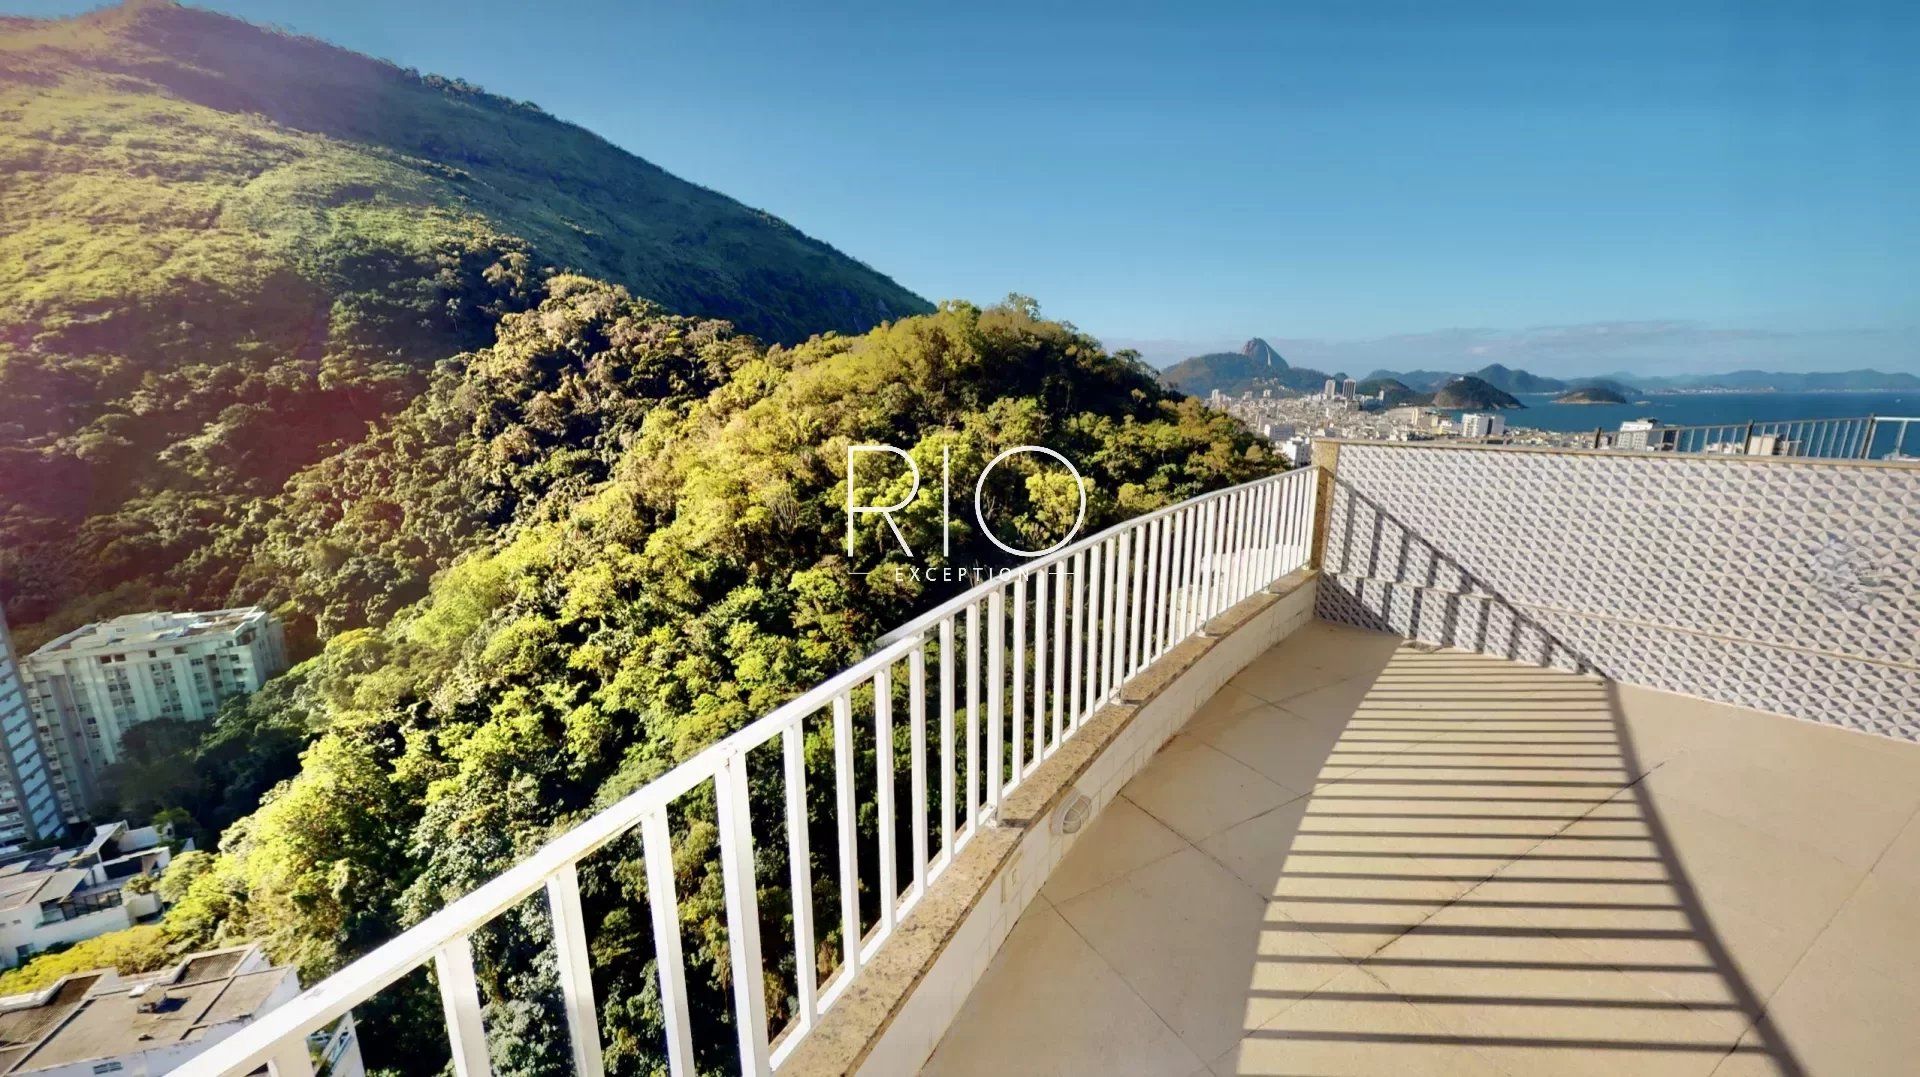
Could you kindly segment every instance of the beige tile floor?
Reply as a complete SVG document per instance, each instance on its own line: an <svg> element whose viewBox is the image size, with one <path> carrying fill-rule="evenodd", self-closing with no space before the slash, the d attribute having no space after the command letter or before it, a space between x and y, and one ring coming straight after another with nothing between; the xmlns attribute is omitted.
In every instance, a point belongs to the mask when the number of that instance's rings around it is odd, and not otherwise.
<svg viewBox="0 0 1920 1077"><path fill-rule="evenodd" d="M927 1066L941 1074L1758 1074L1920 1074L1920 746L1453 651L1430 652L1392 637L1317 623L1254 663L1219 694L1093 824L1029 909Z"/></svg>

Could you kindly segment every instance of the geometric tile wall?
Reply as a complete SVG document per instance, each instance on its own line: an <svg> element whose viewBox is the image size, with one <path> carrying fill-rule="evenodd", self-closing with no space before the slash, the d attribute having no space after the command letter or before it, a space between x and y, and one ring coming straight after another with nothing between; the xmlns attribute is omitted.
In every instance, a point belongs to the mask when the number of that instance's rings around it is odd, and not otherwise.
<svg viewBox="0 0 1920 1077"><path fill-rule="evenodd" d="M1920 466L1661 454L1567 453L1428 445L1343 444L1338 447L1318 616L1448 645L1912 740L1920 734Z"/></svg>

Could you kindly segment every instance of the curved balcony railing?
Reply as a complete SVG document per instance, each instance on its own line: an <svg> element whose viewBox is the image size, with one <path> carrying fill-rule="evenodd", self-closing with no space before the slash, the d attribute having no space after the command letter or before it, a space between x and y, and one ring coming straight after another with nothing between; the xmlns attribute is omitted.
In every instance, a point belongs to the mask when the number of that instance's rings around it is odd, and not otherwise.
<svg viewBox="0 0 1920 1077"><path fill-rule="evenodd" d="M636 829L642 842L666 1036L661 1047L673 1075L691 1074L694 1056L668 813L681 799L710 787L714 796L739 1067L743 1073L768 1074L800 1043L979 829L992 823L998 804L1102 706L1118 698L1123 683L1217 615L1309 561L1316 495L1315 475L1304 469L1209 493L1133 519L985 581L883 637L872 655L710 747L539 849L528 858L184 1064L182 1075L244 1075L267 1064L278 1077L312 1074L306 1038L422 966L433 965L455 1068L464 1077L490 1072L471 936L522 901L545 890L574 1066L583 1077L603 1074L599 1026L576 865ZM787 862L793 900L794 1018L770 1037L746 759L749 752L777 741L782 754ZM840 960L825 984L819 981L807 775L803 750L806 722L825 718L833 727L832 809L837 822ZM873 879L880 904L872 927L862 909L854 751L855 694L871 700L877 762L872 788L879 824ZM907 801L905 826L897 815L894 711L900 667L905 666Z"/></svg>

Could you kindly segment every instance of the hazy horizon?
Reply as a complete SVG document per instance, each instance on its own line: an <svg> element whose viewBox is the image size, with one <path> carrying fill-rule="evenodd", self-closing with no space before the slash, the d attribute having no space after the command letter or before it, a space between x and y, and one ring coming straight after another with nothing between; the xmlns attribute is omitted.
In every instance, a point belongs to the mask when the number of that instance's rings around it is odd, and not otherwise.
<svg viewBox="0 0 1920 1077"><path fill-rule="evenodd" d="M1791 373L1875 369L1885 372L1920 373L1913 342L1920 334L1915 330L1796 333L1721 329L1675 322L1605 322L1582 325L1540 326L1514 330L1454 328L1368 339L1338 340L1308 339L1261 333L1182 340L1100 336L1109 349L1131 348L1158 369L1194 356L1239 350L1250 338L1263 339L1291 365L1364 374L1377 369L1469 371L1495 363L1545 376L1568 377L1628 374L1643 376L1707 375L1746 370Z"/></svg>

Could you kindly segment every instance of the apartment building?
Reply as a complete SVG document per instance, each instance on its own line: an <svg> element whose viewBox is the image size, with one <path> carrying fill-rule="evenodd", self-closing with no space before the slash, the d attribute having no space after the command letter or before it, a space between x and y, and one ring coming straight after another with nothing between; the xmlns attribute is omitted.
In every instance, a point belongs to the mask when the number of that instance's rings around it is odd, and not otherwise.
<svg viewBox="0 0 1920 1077"><path fill-rule="evenodd" d="M287 667L284 631L278 620L257 606L205 612L156 612L128 615L88 625L56 638L21 660L20 665L56 797L69 818L83 818L96 797L99 772L119 759L123 736L135 725L161 718L199 721L212 718L227 700L249 694Z"/></svg>
<svg viewBox="0 0 1920 1077"><path fill-rule="evenodd" d="M50 1077L148 1077L168 1072L299 994L300 985L294 968L273 967L256 944L192 954L158 974L124 975L109 967L70 975L37 992L0 999L0 1075L35 1074ZM326 1042L321 1052L329 1077L356 1077L364 1072L349 1021ZM310 1068L310 1053L304 1042L292 1048Z"/></svg>
<svg viewBox="0 0 1920 1077"><path fill-rule="evenodd" d="M3 613L0 613L0 851L26 842L58 836L62 825L62 813L41 742L35 731L35 723Z"/></svg>
<svg viewBox="0 0 1920 1077"><path fill-rule="evenodd" d="M1461 435L1468 438L1501 436L1506 432L1507 424L1503 416L1492 413L1465 413L1460 418Z"/></svg>
<svg viewBox="0 0 1920 1077"><path fill-rule="evenodd" d="M166 835L153 826L132 828L124 820L98 826L89 840L77 846L19 853L0 863L0 967L11 967L42 951L129 927L162 911L160 900L153 893L127 889L133 878L158 878L172 862Z"/></svg>

